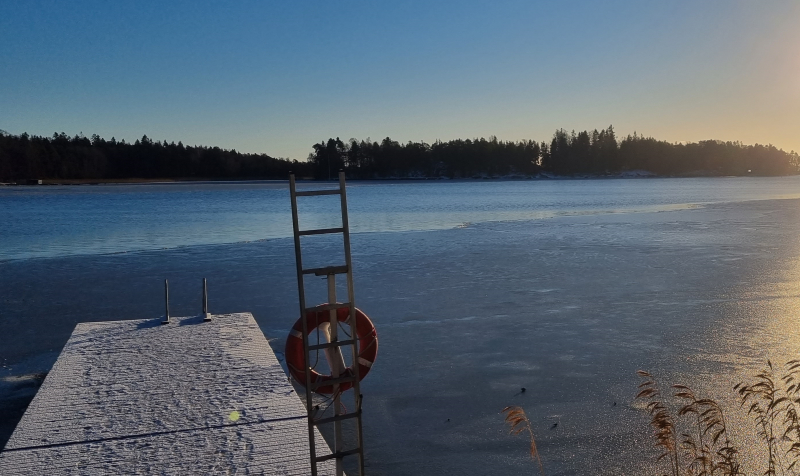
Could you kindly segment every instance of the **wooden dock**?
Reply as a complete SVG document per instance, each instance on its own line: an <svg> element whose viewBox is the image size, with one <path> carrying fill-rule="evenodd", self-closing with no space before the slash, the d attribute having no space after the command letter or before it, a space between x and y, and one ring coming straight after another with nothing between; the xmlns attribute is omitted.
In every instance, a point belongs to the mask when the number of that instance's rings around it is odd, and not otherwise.
<svg viewBox="0 0 800 476"><path fill-rule="evenodd" d="M161 325L158 319L81 323L76 328L0 456L0 475L200 474L310 474L307 412L250 313L217 315L208 323L200 317L173 318L169 324ZM334 474L334 460L319 464L321 474ZM316 429L316 445L328 448Z"/></svg>

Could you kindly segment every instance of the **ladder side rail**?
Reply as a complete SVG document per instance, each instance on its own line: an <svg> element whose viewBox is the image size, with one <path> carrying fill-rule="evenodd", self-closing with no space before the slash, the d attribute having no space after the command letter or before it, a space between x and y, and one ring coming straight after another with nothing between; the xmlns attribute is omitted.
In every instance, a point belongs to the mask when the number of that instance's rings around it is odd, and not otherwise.
<svg viewBox="0 0 800 476"><path fill-rule="evenodd" d="M335 380L340 378L340 371L343 371L346 366L342 358L341 349L337 347L326 349L326 352L329 356L329 364L331 372L331 377ZM330 343L334 343L338 341L338 309L330 309L329 314L328 339ZM334 454L338 454L343 450L342 425L340 420L337 419L333 421L334 427ZM341 405L340 384L334 383L332 387L333 395L334 416L338 417L341 413L340 409ZM332 304L336 302L335 274L328 274L327 280L328 303ZM343 476L343 464L342 457L335 458L335 470L337 476Z"/></svg>
<svg viewBox="0 0 800 476"><path fill-rule="evenodd" d="M313 415L313 401L311 391L311 376L309 364L310 360L309 352L308 331L308 324L305 309L304 279L302 263L300 236L295 178L294 174L290 174L289 181L292 212L293 228L298 286L299 300L303 334L303 345L305 361L305 366L304 370L306 383L305 387L306 399L306 405L308 417L308 426L311 476L317 476L317 463Z"/></svg>
<svg viewBox="0 0 800 476"><path fill-rule="evenodd" d="M357 416L356 420L356 436L357 440L359 475L365 475L364 454L363 437L361 413L362 398L360 388L358 345L355 311L355 303L353 281L353 271L350 244L349 221L348 217L345 178L345 171L339 171L339 180L342 220L343 238L346 264L347 268L347 285L348 299L350 306L350 314L349 318L350 330L353 342L352 347L352 367L355 379L353 385Z"/></svg>

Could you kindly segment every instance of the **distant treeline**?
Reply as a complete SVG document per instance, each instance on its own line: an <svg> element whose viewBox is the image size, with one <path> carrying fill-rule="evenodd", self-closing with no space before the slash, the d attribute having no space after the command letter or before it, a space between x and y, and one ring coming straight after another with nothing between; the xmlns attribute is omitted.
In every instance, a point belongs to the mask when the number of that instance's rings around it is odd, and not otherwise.
<svg viewBox="0 0 800 476"><path fill-rule="evenodd" d="M98 180L176 178L201 179L286 178L290 170L302 177L329 178L343 168L351 178L410 178L447 177L456 178L541 175L580 176L614 175L631 171L642 171L661 176L787 175L800 173L800 158L794 151L786 152L769 145L744 145L738 142L705 141L686 144L671 143L635 134L618 141L613 126L606 129L576 133L557 129L550 142L522 141L499 141L493 136L488 139L438 141L432 144L413 142L402 144L387 137L380 142L351 139L347 142L332 138L314 145L308 160L302 162L270 157L265 154L247 154L215 147L195 146L155 141L145 136L133 143L79 135L72 137L57 132L51 137L13 135L0 131L0 181L17 182L32 179Z"/></svg>
<svg viewBox="0 0 800 476"><path fill-rule="evenodd" d="M549 143L532 141L499 141L493 136L488 139L438 141L432 144L421 142L398 143L387 137L380 142L352 139L345 143L338 138L315 144L309 158L317 178L326 178L330 172L344 168L350 176L363 178L410 177L467 177L550 174L563 176L614 175L629 171L643 171L662 176L781 175L800 174L800 159L794 151L787 153L771 145L744 145L738 142L704 141L698 143L676 144L635 134L618 141L611 125L607 129L576 133L558 129Z"/></svg>
<svg viewBox="0 0 800 476"><path fill-rule="evenodd" d="M253 178L286 178L291 169L305 175L311 175L308 163L276 158L263 154L247 154L215 147L196 146L154 141L145 136L133 143L112 139L106 140L94 134L90 139L79 134L71 138L63 133L56 133L51 137L30 136L26 134L15 136L0 131L0 181L13 182L31 179L60 179L107 180L133 178L151 179L160 178L220 178L224 179Z"/></svg>

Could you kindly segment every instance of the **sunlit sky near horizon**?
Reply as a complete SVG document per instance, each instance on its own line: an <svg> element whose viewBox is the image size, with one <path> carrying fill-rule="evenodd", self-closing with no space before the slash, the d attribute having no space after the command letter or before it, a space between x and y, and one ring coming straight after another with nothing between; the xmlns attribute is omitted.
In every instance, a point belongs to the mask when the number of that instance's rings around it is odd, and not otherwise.
<svg viewBox="0 0 800 476"><path fill-rule="evenodd" d="M0 128L14 134L84 133L133 141L145 134L154 139L216 146L301 160L308 155L313 144L331 137L381 140L388 135L399 142L496 136L502 140L549 140L555 129L588 130L613 125L620 136L636 132L672 142L714 139L773 144L788 151L800 149L800 0L608 1L385 2L139 1L0 1Z"/></svg>

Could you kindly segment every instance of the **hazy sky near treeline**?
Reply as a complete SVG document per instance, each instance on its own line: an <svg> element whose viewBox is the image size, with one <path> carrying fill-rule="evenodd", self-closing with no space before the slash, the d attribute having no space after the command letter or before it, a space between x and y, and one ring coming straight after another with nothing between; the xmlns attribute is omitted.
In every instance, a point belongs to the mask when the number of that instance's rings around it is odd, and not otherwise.
<svg viewBox="0 0 800 476"><path fill-rule="evenodd" d="M0 0L0 128L14 134L84 133L133 141L145 134L154 139L217 146L304 160L314 143L332 137L380 140L387 136L402 142L497 136L500 140L549 140L556 128L587 130L613 125L620 136L636 131L668 141L733 140L773 144L786 150L800 150L800 0L726 0L424 1L100 1Z"/></svg>

